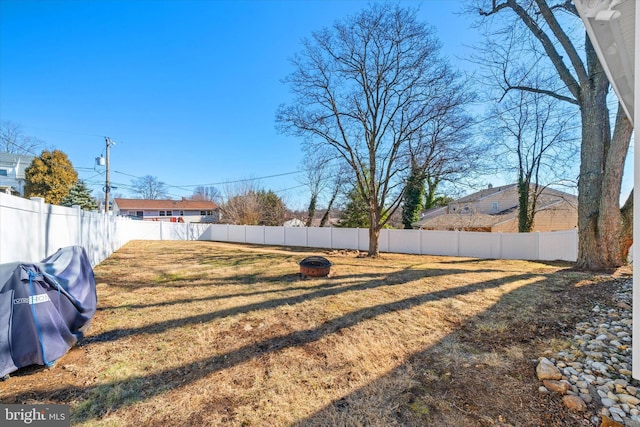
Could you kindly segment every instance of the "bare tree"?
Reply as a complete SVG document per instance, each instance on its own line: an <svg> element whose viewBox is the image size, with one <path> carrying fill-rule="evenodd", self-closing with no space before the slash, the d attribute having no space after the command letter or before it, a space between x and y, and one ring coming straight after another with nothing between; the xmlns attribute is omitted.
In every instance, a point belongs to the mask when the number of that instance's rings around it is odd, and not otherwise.
<svg viewBox="0 0 640 427"><path fill-rule="evenodd" d="M547 186L558 181L564 181L577 155L577 136L570 130L574 120L572 113L562 109L558 100L539 93L519 91L506 96L501 104L497 105L491 114L494 120L488 122L495 128L491 135L501 149L497 154L503 168L515 174L517 178L519 200L518 225L518 232L530 232L533 227L539 200Z"/></svg>
<svg viewBox="0 0 640 427"><path fill-rule="evenodd" d="M25 135L21 126L10 121L2 121L0 124L0 151L16 154L36 156L38 152L40 152L44 145L44 142L37 138Z"/></svg>
<svg viewBox="0 0 640 427"><path fill-rule="evenodd" d="M623 169L633 128L620 105L612 131L607 100L609 83L590 41L585 34L573 3L567 0L474 0L474 12L479 10L486 23L491 23L491 17L499 15L501 19L496 21L499 29L491 32L486 51L488 55L487 63L494 75L502 78L503 92L522 91L543 94L568 103L579 110L581 122L581 155L578 185L578 221L579 241L577 266L586 269L599 269L620 266L623 262L624 243L621 212L619 204ZM546 78L537 80L534 87L526 78L531 72L543 70L547 71ZM500 46L509 46L514 34L518 34L518 51L501 49ZM506 20L509 15L513 21Z"/></svg>
<svg viewBox="0 0 640 427"><path fill-rule="evenodd" d="M398 208L402 200L404 181L410 167L408 144L419 136L420 130L436 118L449 113L452 105L462 105L468 98L460 89L456 75L439 53L439 44L431 27L416 20L416 11L387 4L375 4L357 14L311 35L312 39L303 41L303 51L293 58L295 71L285 79L294 94L292 104L278 109L277 121L282 131L305 138L309 145L329 147L352 168L357 191L368 206L369 224L369 256L377 256L379 252L378 240L380 231L388 219Z"/></svg>
<svg viewBox="0 0 640 427"><path fill-rule="evenodd" d="M482 174L488 168L486 164L492 149L492 144L472 136L474 125L472 118L463 110L465 102L449 105L442 115L435 117L420 130L417 137L409 143L410 160L412 172L407 179L406 184L408 188L418 182L424 191L424 207L428 209L434 206L436 199L436 193L438 186L442 183L457 185L464 179L471 179ZM462 93L462 88L457 89Z"/></svg>
<svg viewBox="0 0 640 427"><path fill-rule="evenodd" d="M259 190L256 183L251 180L245 180L228 185L225 189L225 196L226 200L221 207L223 221L227 223L239 225L259 225L262 215L260 201L258 194Z"/></svg>
<svg viewBox="0 0 640 427"><path fill-rule="evenodd" d="M222 199L222 195L218 188L214 186L197 186L195 189L193 194L190 198L191 200L204 201L210 201L220 205Z"/></svg>
<svg viewBox="0 0 640 427"><path fill-rule="evenodd" d="M138 198L151 200L164 198L168 197L168 191L165 183L161 181L156 177L149 175L145 175L145 176L131 180L132 186L132 190Z"/></svg>
<svg viewBox="0 0 640 427"><path fill-rule="evenodd" d="M304 224L308 227L311 226L317 207L319 197L322 191L326 188L329 183L330 173L330 167L329 162L330 157L326 151L322 151L318 152L313 150L307 150L303 159L302 167L304 172L301 182L308 188L310 195L309 205L307 211L307 218Z"/></svg>

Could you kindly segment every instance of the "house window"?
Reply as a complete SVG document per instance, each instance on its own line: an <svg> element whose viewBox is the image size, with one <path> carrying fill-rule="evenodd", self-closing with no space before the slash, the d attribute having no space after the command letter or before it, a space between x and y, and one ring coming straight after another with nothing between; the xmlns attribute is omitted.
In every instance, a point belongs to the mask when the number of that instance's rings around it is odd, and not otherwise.
<svg viewBox="0 0 640 427"><path fill-rule="evenodd" d="M143 211L136 211L136 216L139 217L143 217Z"/></svg>
<svg viewBox="0 0 640 427"><path fill-rule="evenodd" d="M200 211L200 215L203 216L207 215L206 214L206 211Z"/></svg>
<svg viewBox="0 0 640 427"><path fill-rule="evenodd" d="M184 211L180 210L182 211L179 211L179 215L182 216L184 216Z"/></svg>
<svg viewBox="0 0 640 427"><path fill-rule="evenodd" d="M165 211L161 211L163 210L159 211L159 216L165 216Z"/></svg>
<svg viewBox="0 0 640 427"><path fill-rule="evenodd" d="M0 169L0 176L8 176L8 171L5 169Z"/></svg>
<svg viewBox="0 0 640 427"><path fill-rule="evenodd" d="M492 212L498 212L498 208L499 208L498 202L492 202L491 207Z"/></svg>

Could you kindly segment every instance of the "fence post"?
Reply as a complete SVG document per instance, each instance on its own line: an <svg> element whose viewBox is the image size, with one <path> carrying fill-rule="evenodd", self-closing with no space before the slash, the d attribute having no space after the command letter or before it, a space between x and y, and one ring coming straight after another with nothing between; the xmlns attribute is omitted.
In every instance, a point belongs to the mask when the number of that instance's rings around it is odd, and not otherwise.
<svg viewBox="0 0 640 427"><path fill-rule="evenodd" d="M78 205L72 205L72 209L74 209L74 212L77 218L77 236L76 240L75 245L82 246L83 246L82 235L82 220L81 216L82 212L81 207Z"/></svg>
<svg viewBox="0 0 640 427"><path fill-rule="evenodd" d="M38 232L37 251L37 256L36 261L40 261L46 257L46 251L45 244L46 238L45 233L47 233L47 230L45 230L44 207L44 198L38 197L32 197L29 199L36 203L37 203L38 221Z"/></svg>
<svg viewBox="0 0 640 427"><path fill-rule="evenodd" d="M460 253L460 232L459 230L455 230L456 251L457 256L461 256Z"/></svg>
<svg viewBox="0 0 640 427"><path fill-rule="evenodd" d="M330 226L330 248L333 249L334 249L333 238L333 226Z"/></svg>
<svg viewBox="0 0 640 427"><path fill-rule="evenodd" d="M536 248L535 252L537 255L537 260L541 260L542 258L540 251L541 250L540 239L540 232L538 231L535 232L536 237L535 242Z"/></svg>
<svg viewBox="0 0 640 427"><path fill-rule="evenodd" d="M502 232L498 232L498 254L497 258L500 259L502 259L502 254L503 240L503 236Z"/></svg>

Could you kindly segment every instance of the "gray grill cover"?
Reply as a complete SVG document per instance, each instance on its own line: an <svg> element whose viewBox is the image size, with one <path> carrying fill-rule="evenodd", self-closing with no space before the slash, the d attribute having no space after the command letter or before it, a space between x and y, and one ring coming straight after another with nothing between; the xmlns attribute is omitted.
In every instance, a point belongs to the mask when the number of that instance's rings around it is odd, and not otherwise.
<svg viewBox="0 0 640 427"><path fill-rule="evenodd" d="M16 263L0 264L0 377L30 365L51 365L81 339L95 313L97 305L97 298L94 274L85 250L80 246L71 246L62 249L39 263Z"/></svg>

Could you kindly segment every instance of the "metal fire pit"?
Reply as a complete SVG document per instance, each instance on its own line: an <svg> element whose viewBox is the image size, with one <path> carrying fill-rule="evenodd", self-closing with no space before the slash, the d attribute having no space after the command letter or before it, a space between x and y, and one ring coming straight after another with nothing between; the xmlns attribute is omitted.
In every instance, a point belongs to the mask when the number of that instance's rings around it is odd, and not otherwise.
<svg viewBox="0 0 640 427"><path fill-rule="evenodd" d="M327 277L330 272L330 268L332 264L329 260L323 257L319 256L311 256L304 259L299 263L300 267L300 273L302 278L311 277Z"/></svg>

